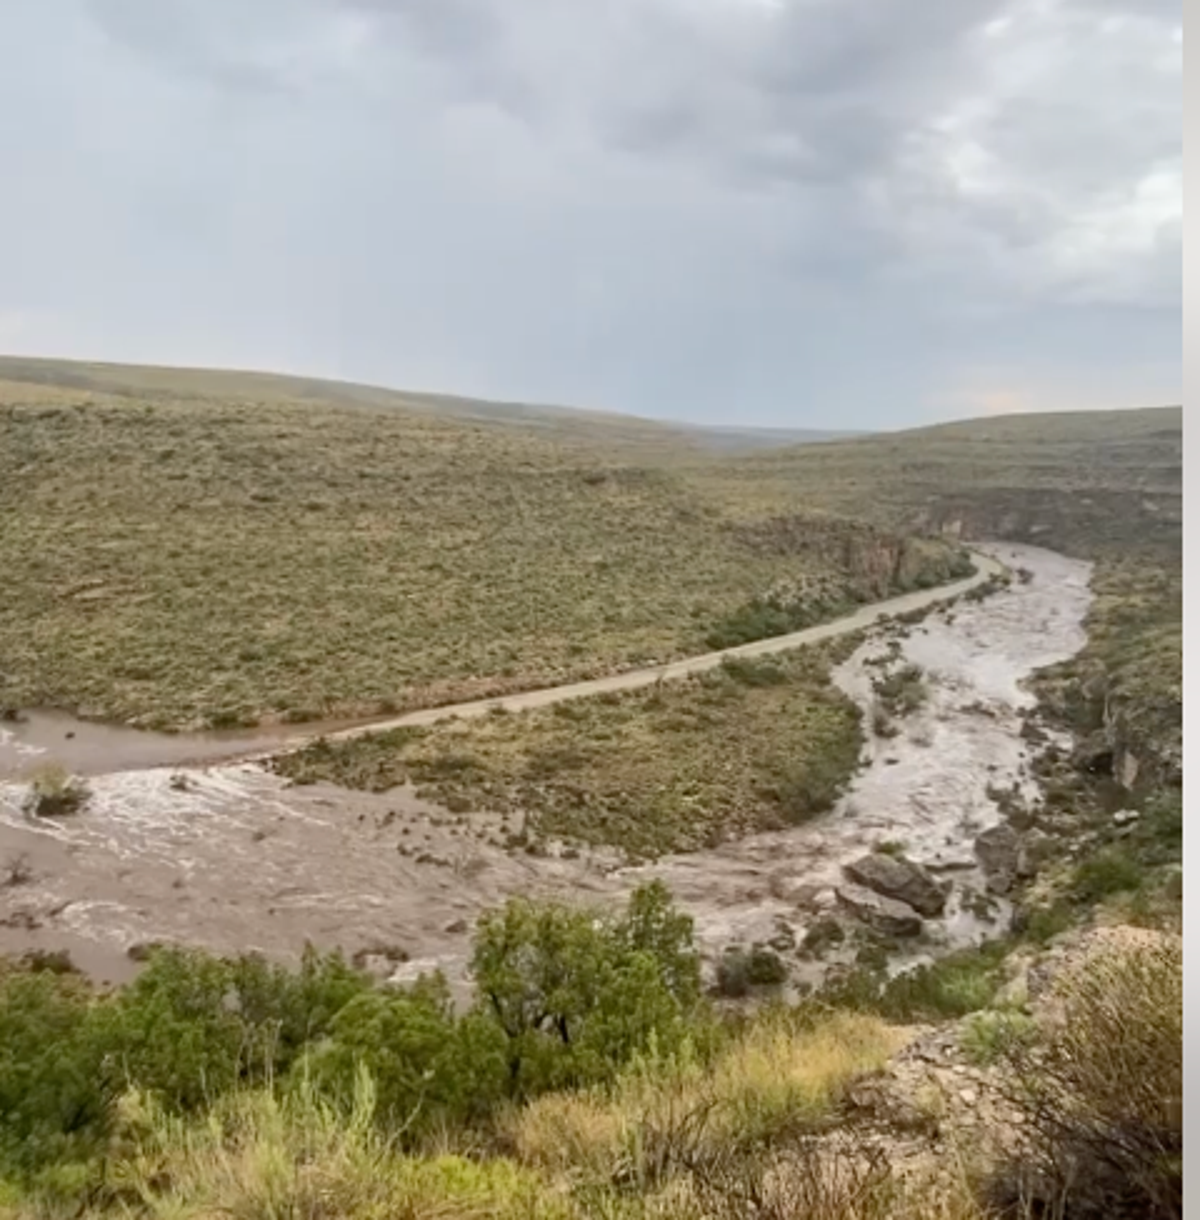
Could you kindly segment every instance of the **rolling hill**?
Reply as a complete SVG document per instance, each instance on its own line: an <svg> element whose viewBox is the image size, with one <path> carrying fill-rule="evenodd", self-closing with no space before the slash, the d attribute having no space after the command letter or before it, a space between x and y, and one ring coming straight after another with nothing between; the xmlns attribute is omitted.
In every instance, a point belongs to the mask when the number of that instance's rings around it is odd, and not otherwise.
<svg viewBox="0 0 1200 1220"><path fill-rule="evenodd" d="M566 681L703 650L708 637L740 614L743 634L757 598L787 594L796 626L862 601L949 576L958 561L951 547L903 539L889 529L807 511L801 498L784 492L765 516L712 479L701 448L681 462L681 447L663 425L569 412L545 412L546 426L502 424L345 386L318 400L318 385L254 375L9 362L0 385L0 567L9 575L0 614L0 704L61 707L95 717L170 727L358 716ZM791 519L782 546L769 540L779 515Z"/></svg>

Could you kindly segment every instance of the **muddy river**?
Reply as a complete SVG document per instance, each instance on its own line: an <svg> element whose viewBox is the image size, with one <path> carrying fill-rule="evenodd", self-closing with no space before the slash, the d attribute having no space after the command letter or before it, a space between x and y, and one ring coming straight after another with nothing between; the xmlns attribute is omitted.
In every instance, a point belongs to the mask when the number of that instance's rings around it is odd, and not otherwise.
<svg viewBox="0 0 1200 1220"><path fill-rule="evenodd" d="M867 743L862 770L835 809L807 827L749 837L716 849L629 869L603 851L572 859L508 854L485 817L473 815L470 830L405 789L370 795L325 786L291 787L253 761L221 759L246 753L244 740L216 735L197 743L208 765L183 766L178 738L77 724L64 717L40 715L21 725L0 727L0 841L0 951L66 948L78 965L101 979L118 980L134 972L130 947L161 941L203 946L220 953L256 949L288 959L309 943L371 955L370 962L404 977L435 966L460 975L476 915L514 893L612 901L648 876L662 877L696 919L701 942L712 953L732 942L800 940L813 921L832 908L841 866L883 840L903 843L909 855L955 883L945 917L929 921L919 954L973 941L1002 929L1007 912L999 901L987 912L967 898L982 887L972 847L974 836L1002 817L988 790L1031 784L1028 745L1018 731L1032 699L1021 684L1034 670L1074 654L1084 643L1082 623L1089 603L1089 565L1035 547L988 547L998 559L1033 576L979 602L962 601L902 633L881 626L836 673L838 685L868 709L873 659L892 646L927 673L929 699L900 723L900 735ZM91 797L83 813L59 820L33 819L24 810L27 768L62 757L90 777Z"/></svg>

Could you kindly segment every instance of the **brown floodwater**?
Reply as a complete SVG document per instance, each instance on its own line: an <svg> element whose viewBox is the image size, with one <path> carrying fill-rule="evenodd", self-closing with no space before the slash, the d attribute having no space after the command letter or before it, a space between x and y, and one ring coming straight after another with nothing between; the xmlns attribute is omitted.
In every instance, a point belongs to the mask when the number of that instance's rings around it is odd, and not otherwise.
<svg viewBox="0 0 1200 1220"><path fill-rule="evenodd" d="M964 900L968 886L981 887L972 850L973 837L1002 816L987 790L1015 783L1036 794L1021 718L1034 701L1021 684L1034 670L1073 655L1084 643L1083 621L1090 599L1088 565L1035 547L991 547L1003 561L1029 569L1034 577L976 603L961 602L902 633L882 625L835 674L838 684L865 708L871 700L869 661L895 636L905 658L925 668L931 696L891 740L867 743L863 768L834 811L804 827L755 836L632 869L610 851L534 857L504 849L501 819L482 815L454 816L402 789L377 795L321 785L294 787L245 755L246 734L178 736L83 725L45 713L0 729L9 778L0 780L0 951L67 948L80 966L99 978L120 979L135 970L129 948L163 940L227 952L255 949L289 960L308 942L361 954L396 978L436 967L461 980L474 918L514 893L613 903L644 879L661 876L696 919L698 937L710 957L729 943L802 936L815 918L832 907L842 865L884 839L903 840L910 855L956 882L946 919L929 921L924 954L976 941L1001 929L1008 914L1003 904L981 920ZM25 812L27 769L53 757L88 776L91 796L84 810L68 819L39 819ZM205 765L186 766L190 749Z"/></svg>

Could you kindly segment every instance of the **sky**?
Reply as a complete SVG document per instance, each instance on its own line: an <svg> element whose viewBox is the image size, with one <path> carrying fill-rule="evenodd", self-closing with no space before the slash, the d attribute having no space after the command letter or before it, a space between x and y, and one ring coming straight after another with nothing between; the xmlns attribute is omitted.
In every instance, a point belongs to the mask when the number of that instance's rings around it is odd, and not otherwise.
<svg viewBox="0 0 1200 1220"><path fill-rule="evenodd" d="M1178 403L1181 399L1182 37L1180 5L1145 0L0 0L0 353L265 369L496 398L559 403L710 423L881 429L989 413Z"/></svg>

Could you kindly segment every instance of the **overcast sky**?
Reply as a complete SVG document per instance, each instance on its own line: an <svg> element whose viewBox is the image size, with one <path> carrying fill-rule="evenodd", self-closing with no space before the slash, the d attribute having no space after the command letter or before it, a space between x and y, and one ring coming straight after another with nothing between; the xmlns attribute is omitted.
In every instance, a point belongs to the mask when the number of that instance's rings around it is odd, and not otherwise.
<svg viewBox="0 0 1200 1220"><path fill-rule="evenodd" d="M1180 5L1147 0L0 0L0 351L119 360L264 368L495 397L560 402L705 422L885 428L986 412L1179 402L1181 394L1182 41Z"/></svg>

